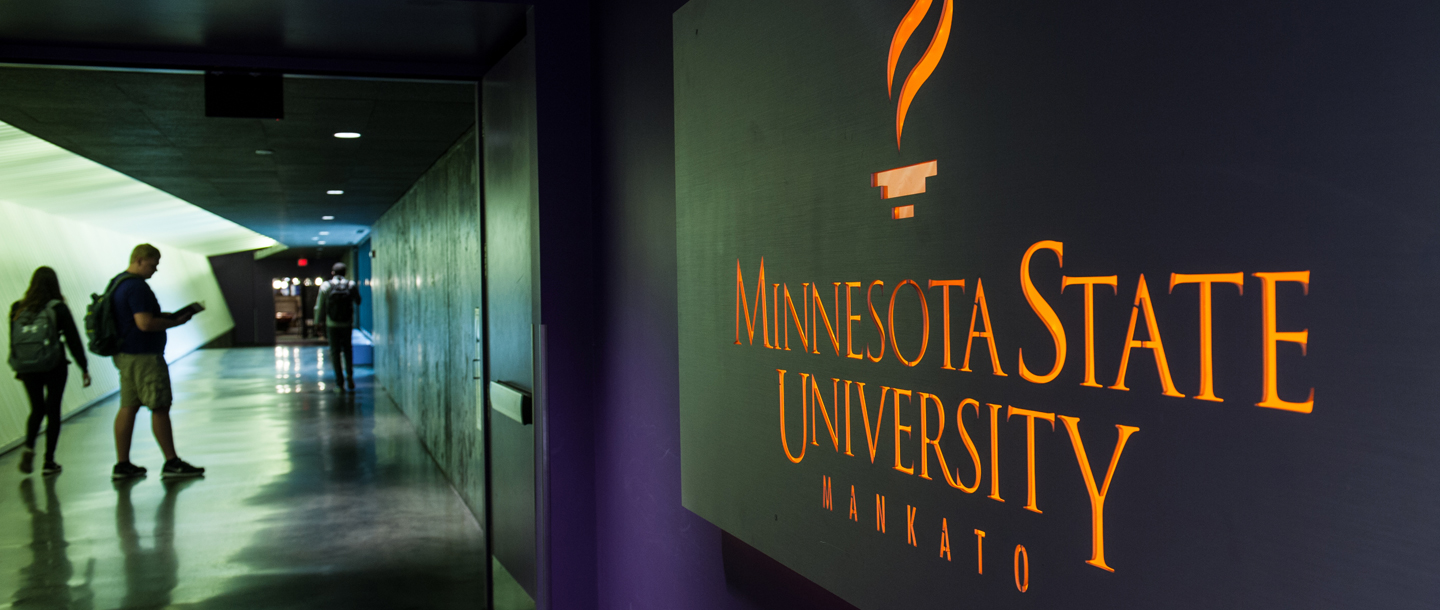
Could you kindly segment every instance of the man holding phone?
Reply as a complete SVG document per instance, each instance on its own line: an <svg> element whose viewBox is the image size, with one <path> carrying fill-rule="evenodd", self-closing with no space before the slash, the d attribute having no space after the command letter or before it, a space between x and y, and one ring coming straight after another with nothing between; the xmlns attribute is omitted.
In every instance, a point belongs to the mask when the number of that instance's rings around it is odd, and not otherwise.
<svg viewBox="0 0 1440 610"><path fill-rule="evenodd" d="M120 406L114 424L117 459L111 478L120 479L145 476L147 470L130 462L129 454L135 419L140 407L145 406L151 410L152 431L166 459L161 473L164 478L203 476L204 469L193 466L179 458L175 450L169 410L173 401L167 362L164 358L167 329L187 323L195 312L188 309L172 314L162 312L155 296L146 281L156 273L160 259L160 250L149 244L141 244L134 249L127 272L130 276L115 289L112 301L121 339L121 350L113 359L120 373Z"/></svg>

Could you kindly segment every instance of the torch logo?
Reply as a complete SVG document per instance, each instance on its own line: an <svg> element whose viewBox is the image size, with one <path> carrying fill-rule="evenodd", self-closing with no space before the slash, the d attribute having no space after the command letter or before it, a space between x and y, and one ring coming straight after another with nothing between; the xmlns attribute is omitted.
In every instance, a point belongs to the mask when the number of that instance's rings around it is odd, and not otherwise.
<svg viewBox="0 0 1440 610"><path fill-rule="evenodd" d="M951 30L953 14L953 0L944 0L938 25L929 45L918 62L911 70L900 87L896 111L895 124L897 150L901 148L905 121L909 108L920 88L933 73L943 55ZM883 200L925 192L926 178L937 175L937 160L924 162L872 174L872 187L880 187ZM932 0L915 0L895 31L889 51L886 76L887 92L891 99L895 99L895 74L900 55L914 32L931 8ZM892 218L897 219L914 217L914 205L905 205L892 208Z"/></svg>

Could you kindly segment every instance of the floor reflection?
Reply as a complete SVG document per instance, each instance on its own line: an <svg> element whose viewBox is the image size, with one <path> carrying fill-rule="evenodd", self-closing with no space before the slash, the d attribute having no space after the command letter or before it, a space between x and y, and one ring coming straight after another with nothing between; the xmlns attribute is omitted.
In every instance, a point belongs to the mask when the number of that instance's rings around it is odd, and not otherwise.
<svg viewBox="0 0 1440 610"><path fill-rule="evenodd" d="M56 608L89 609L94 607L94 594L91 586L95 566L94 559L88 560L83 582L73 588L69 583L74 574L73 566L68 556L63 514L56 490L56 476L42 478L46 501L43 510L36 498L33 479L28 477L20 482L19 495L30 517L32 562L20 570L20 586L14 594L12 606L16 608Z"/></svg>
<svg viewBox="0 0 1440 610"><path fill-rule="evenodd" d="M176 503L180 492L201 479L163 480L165 493L155 513L152 534L153 543L150 549L144 548L135 523L135 512L131 499L131 489L143 479L129 479L113 483L117 493L115 516L117 535L124 558L125 590L122 608L162 608L170 605L172 593L177 585L179 562L175 547L175 523Z"/></svg>
<svg viewBox="0 0 1440 610"><path fill-rule="evenodd" d="M168 481L157 475L163 459L153 442L137 433L133 459L151 469L150 477L112 483L114 400L68 421L57 460L67 465L64 474L46 479L17 472L17 451L0 458L0 544L0 608L184 608L266 610L381 607L468 608L484 606L486 554L480 526L431 459L404 415L364 371L357 368L357 393L338 393L324 383L329 372L319 348L202 350L170 366L177 396L172 412L178 448L186 459L207 467L206 478Z"/></svg>

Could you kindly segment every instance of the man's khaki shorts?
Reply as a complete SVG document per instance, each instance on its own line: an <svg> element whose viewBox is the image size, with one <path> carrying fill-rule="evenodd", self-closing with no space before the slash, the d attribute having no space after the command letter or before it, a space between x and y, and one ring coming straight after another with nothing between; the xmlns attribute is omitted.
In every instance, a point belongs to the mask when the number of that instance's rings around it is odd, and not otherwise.
<svg viewBox="0 0 1440 610"><path fill-rule="evenodd" d="M162 354L122 354L115 355L114 361L120 373L120 404L121 408L144 406L160 411L166 410L172 405L172 393L168 367Z"/></svg>

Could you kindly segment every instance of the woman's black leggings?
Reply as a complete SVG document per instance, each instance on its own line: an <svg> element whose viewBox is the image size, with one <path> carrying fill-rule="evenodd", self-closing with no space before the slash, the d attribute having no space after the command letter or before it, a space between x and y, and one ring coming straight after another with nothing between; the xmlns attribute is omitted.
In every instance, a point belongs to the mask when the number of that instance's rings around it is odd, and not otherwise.
<svg viewBox="0 0 1440 610"><path fill-rule="evenodd" d="M47 444L45 454L46 463L53 460L61 429L61 404L68 374L68 365L61 365L48 372L23 374L18 376L25 386L31 405L31 412L29 416L25 446L34 449L42 419L49 419L46 431Z"/></svg>

